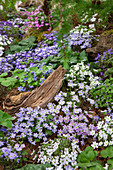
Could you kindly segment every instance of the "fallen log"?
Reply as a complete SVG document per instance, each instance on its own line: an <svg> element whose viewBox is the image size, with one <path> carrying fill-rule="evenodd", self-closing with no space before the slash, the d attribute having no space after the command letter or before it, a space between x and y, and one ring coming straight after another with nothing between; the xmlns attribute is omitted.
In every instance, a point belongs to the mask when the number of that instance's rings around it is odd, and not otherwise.
<svg viewBox="0 0 113 170"><path fill-rule="evenodd" d="M40 108L45 108L49 102L51 102L55 96L59 91L62 86L62 81L66 72L67 71L63 69L62 66L59 66L45 81L41 86L36 88L31 92L24 92L17 95L7 95L6 98L3 103L3 107L4 111L12 115L14 113L18 112L21 107L27 108L26 107L36 108L38 106L42 107Z"/></svg>

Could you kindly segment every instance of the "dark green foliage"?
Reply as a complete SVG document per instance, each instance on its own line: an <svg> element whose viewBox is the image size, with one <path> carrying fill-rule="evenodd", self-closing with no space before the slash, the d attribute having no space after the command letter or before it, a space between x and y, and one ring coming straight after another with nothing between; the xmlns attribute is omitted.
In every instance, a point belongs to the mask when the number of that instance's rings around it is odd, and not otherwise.
<svg viewBox="0 0 113 170"><path fill-rule="evenodd" d="M28 164L21 168L15 170L47 170L45 169L52 166L48 163L44 164Z"/></svg>
<svg viewBox="0 0 113 170"><path fill-rule="evenodd" d="M97 161L95 161L95 159L98 153L97 151L94 151L92 147L88 146L89 147L86 147L85 151L82 151L79 155L77 160L78 164L78 166L79 166L81 170L85 170L83 169L86 168L90 170L101 169L99 170L104 170L104 169L101 164L101 162Z"/></svg>
<svg viewBox="0 0 113 170"><path fill-rule="evenodd" d="M12 121L10 121L15 119L9 115L9 114L4 112L0 110L0 125L10 128L12 127Z"/></svg>
<svg viewBox="0 0 113 170"><path fill-rule="evenodd" d="M103 3L99 5L98 6L96 2L95 5L92 5L92 0L87 1L85 0L79 0L79 1L76 5L76 12L80 20L83 18L80 16L84 16L85 13L89 14L88 15L89 20L93 14L98 13L100 19L101 17L102 21L100 24L100 26L103 26L105 24L107 25L109 21L108 20L109 17L112 16L113 12L113 0L109 0L103 1ZM82 21L85 22L85 21L86 20Z"/></svg>
<svg viewBox="0 0 113 170"><path fill-rule="evenodd" d="M112 159L108 159L107 162L107 163L109 166L108 165L108 170L112 170L113 168L113 150L113 146L108 146L106 149L101 151L100 153L103 158L107 158L108 156L108 158L112 158Z"/></svg>
<svg viewBox="0 0 113 170"><path fill-rule="evenodd" d="M106 157L113 158L113 146L108 146L106 149L101 151L100 153L103 158L108 158Z"/></svg>
<svg viewBox="0 0 113 170"><path fill-rule="evenodd" d="M110 105L111 105L111 104L113 101L113 78L109 78L111 79L107 79L103 82L105 83L103 83L97 87L90 90L89 93L91 96L91 98L93 98L99 106L100 107L106 107Z"/></svg>
<svg viewBox="0 0 113 170"><path fill-rule="evenodd" d="M37 44L35 43L36 37L32 36L28 38L19 42L18 43L17 41L15 45L15 39L9 46L10 49L6 50L5 54L7 55L8 54L12 54L19 53L21 51L28 51L32 48L36 47Z"/></svg>
<svg viewBox="0 0 113 170"><path fill-rule="evenodd" d="M28 70L27 68L25 73L25 70L18 70L20 69L12 71L12 77L9 77L5 78L3 77L9 75L6 73L2 73L0 76L0 84L6 87L8 87L8 91L9 90L14 87L20 87L18 86L26 87L27 90L30 90L29 86L33 86L33 88L38 87L36 86L40 86L41 79L46 79L49 75L48 71L51 70L52 70L52 66L48 66L44 65L43 67L42 65L42 70L40 70L37 66L35 67L30 67ZM35 80L34 77L36 78ZM33 75L35 74L35 76Z"/></svg>
<svg viewBox="0 0 113 170"><path fill-rule="evenodd" d="M85 51L83 51L80 53L76 53L71 50L72 49L67 48L65 51L66 55L66 58L68 62L70 68L71 65L74 65L82 61L84 61L86 63L88 62L87 55ZM51 63L54 67L56 69L58 66L63 65L64 61L63 57L64 55L63 50L62 49L59 53L59 56L54 57L56 56L50 56L46 59L43 59L39 62L43 63L44 61L46 65L47 64Z"/></svg>
<svg viewBox="0 0 113 170"><path fill-rule="evenodd" d="M64 42L64 37L62 37L66 34L68 34L72 27L72 16L75 12L74 10L75 4L76 4L74 0L62 0L64 1L58 0L53 0L52 3L52 7L54 4L53 16L53 20L55 20L56 21L54 25L55 27L53 28L59 27L59 33L57 38L58 44L61 49L61 52L63 52L63 58L62 56L63 61L63 65L64 69L69 69L69 63L68 59L66 55L66 46Z"/></svg>

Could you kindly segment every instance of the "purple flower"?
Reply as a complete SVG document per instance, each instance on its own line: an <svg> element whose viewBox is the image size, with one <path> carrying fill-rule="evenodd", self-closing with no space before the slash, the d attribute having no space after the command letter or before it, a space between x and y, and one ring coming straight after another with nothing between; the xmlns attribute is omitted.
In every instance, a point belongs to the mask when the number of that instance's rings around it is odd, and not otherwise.
<svg viewBox="0 0 113 170"><path fill-rule="evenodd" d="M14 153L10 153L9 157L8 155L9 159L15 159L17 156L18 155Z"/></svg>

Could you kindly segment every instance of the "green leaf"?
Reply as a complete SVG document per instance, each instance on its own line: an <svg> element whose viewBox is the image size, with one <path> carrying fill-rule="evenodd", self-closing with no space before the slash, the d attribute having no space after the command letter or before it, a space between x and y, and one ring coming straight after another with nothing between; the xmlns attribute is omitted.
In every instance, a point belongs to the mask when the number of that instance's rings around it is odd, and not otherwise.
<svg viewBox="0 0 113 170"><path fill-rule="evenodd" d="M52 131L50 130L45 130L45 133L48 135L52 135Z"/></svg>
<svg viewBox="0 0 113 170"><path fill-rule="evenodd" d="M93 151L93 148L89 146L85 148L85 152L88 153L89 151Z"/></svg>
<svg viewBox="0 0 113 170"><path fill-rule="evenodd" d="M14 46L10 46L10 51L13 51L18 52L22 50L22 47L18 45L12 45Z"/></svg>
<svg viewBox="0 0 113 170"><path fill-rule="evenodd" d="M2 73L0 76L0 78L4 77L8 75L8 73Z"/></svg>
<svg viewBox="0 0 113 170"><path fill-rule="evenodd" d="M9 120L1 122L0 121L0 125L7 127L10 129L12 128L12 122Z"/></svg>
<svg viewBox="0 0 113 170"><path fill-rule="evenodd" d="M35 73L37 74L35 75L39 75L43 72L42 71L38 69Z"/></svg>
<svg viewBox="0 0 113 170"><path fill-rule="evenodd" d="M107 164L109 164L113 165L113 159L109 159L108 161L107 159Z"/></svg>
<svg viewBox="0 0 113 170"><path fill-rule="evenodd" d="M88 163L78 163L77 165L82 168L86 168L98 165L99 164L95 162L92 162Z"/></svg>
<svg viewBox="0 0 113 170"><path fill-rule="evenodd" d="M28 153L25 149L22 153L23 156L28 155Z"/></svg>
<svg viewBox="0 0 113 170"><path fill-rule="evenodd" d="M35 142L40 142L40 139L35 139Z"/></svg>
<svg viewBox="0 0 113 170"><path fill-rule="evenodd" d="M44 163L46 164L35 164L37 165L33 164L28 164L19 169L15 169L18 170L47 170L45 169L50 167L52 166L48 163Z"/></svg>
<svg viewBox="0 0 113 170"><path fill-rule="evenodd" d="M100 153L103 158L107 158L108 154L106 150L102 150Z"/></svg>
<svg viewBox="0 0 113 170"><path fill-rule="evenodd" d="M89 157L88 159L87 155L85 151L82 151L78 157L78 162L85 163L86 163L90 162Z"/></svg>
<svg viewBox="0 0 113 170"><path fill-rule="evenodd" d="M89 160L92 160L93 161L96 157L95 153L93 152L95 151L89 151L88 154Z"/></svg>

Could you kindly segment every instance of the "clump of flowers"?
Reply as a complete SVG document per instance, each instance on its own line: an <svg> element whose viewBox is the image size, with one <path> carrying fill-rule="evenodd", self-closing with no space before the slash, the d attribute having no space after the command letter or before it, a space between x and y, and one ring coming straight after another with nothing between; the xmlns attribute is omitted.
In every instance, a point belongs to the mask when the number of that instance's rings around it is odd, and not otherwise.
<svg viewBox="0 0 113 170"><path fill-rule="evenodd" d="M112 69L113 63L113 50L112 48L102 54L98 54L96 58L95 59L95 63L94 61L95 67L95 68L99 68L96 72L94 69L95 74L98 74L99 75L101 80L105 80L105 78L108 78L113 77L113 73Z"/></svg>
<svg viewBox="0 0 113 170"><path fill-rule="evenodd" d="M90 48L92 43L93 43L93 41L95 38L98 42L98 39L92 35L89 35L94 31L93 29L89 29L85 26L78 25L80 26L76 26L72 31L71 29L70 34L68 38L69 40L69 46L70 46L77 51L77 50L79 46L79 50L82 50L86 48Z"/></svg>
<svg viewBox="0 0 113 170"><path fill-rule="evenodd" d="M98 77L95 77L91 71L89 66L84 64L84 62L80 62L82 63L78 63L75 65L71 66L70 70L68 74L66 74L65 78L68 79L68 86L76 90L77 91L78 91L79 96L84 96L84 98L86 94L87 96L88 91L94 87L97 87L95 86L102 84L98 81Z"/></svg>
<svg viewBox="0 0 113 170"><path fill-rule="evenodd" d="M93 89L89 90L89 95L92 99L96 100L96 102L98 105L99 106L102 108L103 107L108 107L109 109L109 114L110 114L112 109L113 109L112 105L113 101L113 92L112 94L113 86L113 78L109 78L111 79L107 79L97 87L95 88L91 88Z"/></svg>
<svg viewBox="0 0 113 170"><path fill-rule="evenodd" d="M89 135L90 137L90 132L93 128L94 131L96 131L96 127L91 125L87 125L89 124L89 122L88 118L92 119L92 123L94 121L93 116L86 111L82 111L82 109L77 106L80 103L79 96L74 93L76 92L72 91L67 93L65 93L61 91L58 95L55 96L55 101L59 103L58 104L56 107L56 108L60 108L60 112L63 114L59 115L61 116L57 115L56 114L54 119L59 122L59 125L58 136L63 137L61 136L65 136L68 140L74 140L79 143L81 139L81 144L84 145L84 139L88 138ZM52 104L51 107L53 108Z"/></svg>
<svg viewBox="0 0 113 170"><path fill-rule="evenodd" d="M25 19L26 25L25 23L26 27L25 29L26 31L28 27L29 28L33 27L37 29L38 30L42 27L48 27L48 31L52 30L51 29L51 27L50 27L48 22L47 21L47 17L44 13L42 8L40 7L42 6L38 6L38 8L33 11L30 12L26 11L21 14L21 16L26 15L27 15L27 19Z"/></svg>
<svg viewBox="0 0 113 170"><path fill-rule="evenodd" d="M97 131L96 133L93 129L90 133L90 136L91 134L94 138L94 142L90 145L95 149L96 148L98 148L102 146L106 147L112 145L113 145L113 128L112 130L113 126L113 120L111 116L106 116L105 115L104 120L102 120L98 121L97 126Z"/></svg>
<svg viewBox="0 0 113 170"><path fill-rule="evenodd" d="M16 113L17 118L18 118L17 120L12 127L12 129L10 133L11 136L18 137L21 139L27 139L31 144L36 145L37 142L43 141L47 141L47 137L51 135L57 131L57 126L55 122L53 121L54 115L54 113L47 109L40 109L38 106L38 108L33 110L32 108L20 108L20 112L18 113Z"/></svg>
<svg viewBox="0 0 113 170"><path fill-rule="evenodd" d="M9 54L4 58L1 60L0 67L0 73L7 72L8 72L14 69L24 69L28 67L28 64L26 64L31 62L31 65L35 65L41 61L39 60L45 59L50 56L54 56L58 55L58 46L55 41L56 41L56 37L53 31L49 36L45 35L47 39L46 40L50 42L51 43L52 43L51 47L48 42L46 43L47 42L42 42L38 43L37 47L34 49L32 49L29 51L22 52L22 51L18 53L14 54Z"/></svg>
<svg viewBox="0 0 113 170"><path fill-rule="evenodd" d="M43 62L42 66L41 64L30 64L29 67L21 70L18 70L12 71L12 75L14 79L15 78L18 80L16 84L14 86L16 87L17 86L19 91L24 91L29 90L41 85L46 79L54 70L53 71L53 66L51 65L46 66Z"/></svg>
<svg viewBox="0 0 113 170"><path fill-rule="evenodd" d="M9 45L13 39L11 37L9 38L5 35L1 35L0 33L0 56L2 56L4 54L5 46Z"/></svg>
<svg viewBox="0 0 113 170"><path fill-rule="evenodd" d="M2 131L4 134L4 136L0 137L0 164L3 164L11 169L14 168L18 167L18 164L19 166L21 162L24 158L23 159L23 155L27 155L27 152L24 150L22 149L25 149L25 145L22 141L18 140L19 141L14 140L14 136L10 136L10 130L7 128L8 129L4 128L0 128L0 132Z"/></svg>
<svg viewBox="0 0 113 170"><path fill-rule="evenodd" d="M78 168L77 163L77 157L80 152L81 152L79 147L75 141L70 142L69 140L61 138L57 138L59 139L49 140L48 142L44 142L39 148L40 148L38 152L39 156L38 163L42 163L45 164L47 162L52 164L52 169L56 169L55 170L59 169L61 170L66 169L70 169L74 170L74 169Z"/></svg>

